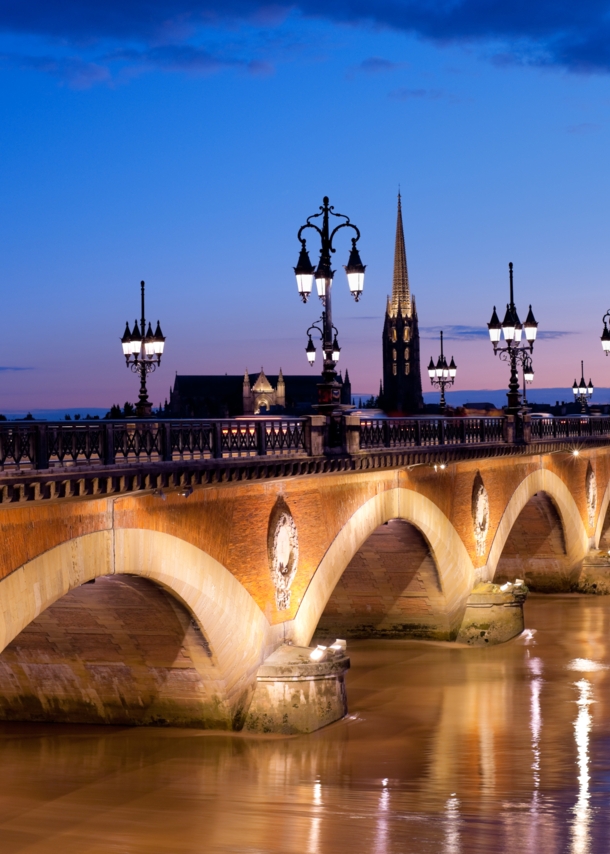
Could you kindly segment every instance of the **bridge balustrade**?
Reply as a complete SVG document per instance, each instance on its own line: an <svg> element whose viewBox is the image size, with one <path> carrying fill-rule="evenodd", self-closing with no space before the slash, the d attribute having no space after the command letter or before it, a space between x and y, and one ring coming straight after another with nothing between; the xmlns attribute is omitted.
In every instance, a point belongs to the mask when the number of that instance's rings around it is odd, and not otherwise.
<svg viewBox="0 0 610 854"><path fill-rule="evenodd" d="M610 418L606 416L562 416L558 417L534 419L530 420L531 442L562 439L569 440L581 438L590 438L610 436Z"/></svg>
<svg viewBox="0 0 610 854"><path fill-rule="evenodd" d="M405 419L361 419L360 430L360 447L363 451L381 448L394 448L427 447L450 445L496 444L504 442L504 417L491 418L419 418Z"/></svg>
<svg viewBox="0 0 610 854"><path fill-rule="evenodd" d="M289 458L342 453L358 454L388 449L404 450L467 446L507 446L515 434L513 421L505 417L429 418L370 418L347 415L343 429L339 423L332 432L319 416L297 418L173 419L80 421L59 423L28 421L0 422L0 472L73 468L83 469L151 463L232 460L251 458ZM549 442L569 442L610 438L610 416L565 416L525 420L518 444Z"/></svg>
<svg viewBox="0 0 610 854"><path fill-rule="evenodd" d="M152 462L188 461L266 456L292 456L306 453L306 418L296 419L243 420L239 419L205 420L184 419L178 420L125 421L114 420L52 423L42 422L5 422L0 425L0 470L5 471L77 466L84 467Z"/></svg>

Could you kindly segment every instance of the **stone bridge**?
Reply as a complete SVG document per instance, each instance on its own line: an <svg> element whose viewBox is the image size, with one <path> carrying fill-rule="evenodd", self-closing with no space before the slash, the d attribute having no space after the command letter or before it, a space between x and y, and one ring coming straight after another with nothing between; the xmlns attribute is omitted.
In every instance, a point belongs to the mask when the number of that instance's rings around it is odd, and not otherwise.
<svg viewBox="0 0 610 854"><path fill-rule="evenodd" d="M345 709L344 674L349 662L341 648L310 654L313 637L327 647L337 637L413 637L481 644L503 641L521 631L524 584L537 591L609 592L606 519L610 497L610 418L568 418L516 423L511 419L327 419L318 416L302 419L257 419L214 422L88 422L81 424L4 424L0 429L0 693L0 719L139 724L157 723L288 732L309 731L342 715Z"/></svg>

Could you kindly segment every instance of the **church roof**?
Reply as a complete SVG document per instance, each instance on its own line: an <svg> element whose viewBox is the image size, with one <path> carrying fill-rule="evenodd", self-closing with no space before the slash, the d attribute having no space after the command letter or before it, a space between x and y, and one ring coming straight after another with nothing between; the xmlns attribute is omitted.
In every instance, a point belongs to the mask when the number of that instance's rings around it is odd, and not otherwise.
<svg viewBox="0 0 610 854"><path fill-rule="evenodd" d="M261 371L257 379L252 387L252 391L258 393L273 393L274 389L265 375L263 370L261 367Z"/></svg>
<svg viewBox="0 0 610 854"><path fill-rule="evenodd" d="M401 197L399 192L398 201L395 246L393 281L391 304L391 316L396 317L399 312L410 317L412 313L412 306L407 265L402 216Z"/></svg>

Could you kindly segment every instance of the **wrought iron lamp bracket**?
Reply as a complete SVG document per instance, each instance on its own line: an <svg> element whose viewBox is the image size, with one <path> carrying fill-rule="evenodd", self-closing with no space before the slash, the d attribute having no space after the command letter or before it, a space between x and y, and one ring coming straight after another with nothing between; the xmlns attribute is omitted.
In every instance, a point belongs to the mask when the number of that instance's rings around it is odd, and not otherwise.
<svg viewBox="0 0 610 854"><path fill-rule="evenodd" d="M513 359L520 365L526 367L531 358L530 354L533 350L533 346L528 349L515 346L509 347L508 346L503 348L499 347L494 350L496 356L497 354L502 361L509 362Z"/></svg>
<svg viewBox="0 0 610 854"><path fill-rule="evenodd" d="M129 366L134 373L142 374L143 372L147 374L155 371L160 362L155 361L141 360L137 360L129 363Z"/></svg>
<svg viewBox="0 0 610 854"><path fill-rule="evenodd" d="M321 341L324 341L324 313L319 320L315 322L307 329L306 334L309 336L311 336L312 329L318 332ZM338 331L334 324L331 324L332 329L337 337L338 335ZM322 324L322 327L321 327L317 324Z"/></svg>

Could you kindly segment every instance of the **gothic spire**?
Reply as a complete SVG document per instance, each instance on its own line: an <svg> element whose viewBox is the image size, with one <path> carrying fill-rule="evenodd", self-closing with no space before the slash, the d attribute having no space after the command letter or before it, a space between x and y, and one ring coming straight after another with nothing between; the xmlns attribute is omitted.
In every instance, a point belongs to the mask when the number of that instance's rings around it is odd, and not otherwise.
<svg viewBox="0 0 610 854"><path fill-rule="evenodd" d="M401 203L401 196L399 191L398 200L393 280L392 299L392 315L396 317L401 309L404 314L410 317L412 313L411 299L407 266Z"/></svg>

